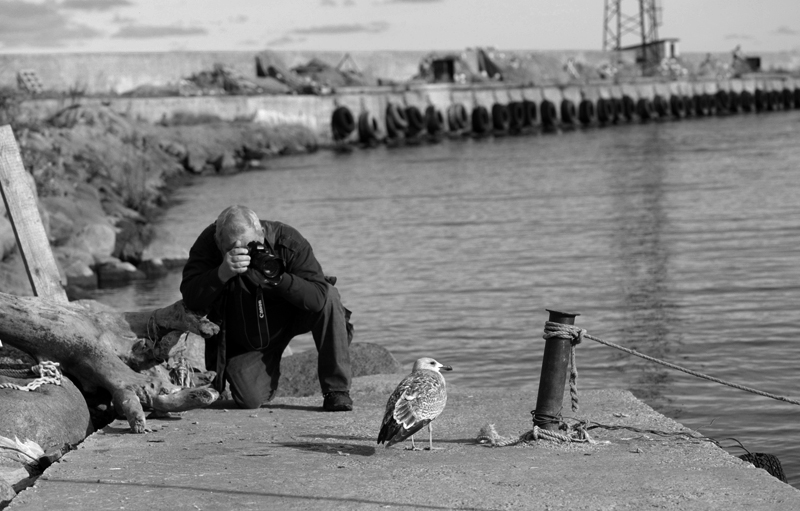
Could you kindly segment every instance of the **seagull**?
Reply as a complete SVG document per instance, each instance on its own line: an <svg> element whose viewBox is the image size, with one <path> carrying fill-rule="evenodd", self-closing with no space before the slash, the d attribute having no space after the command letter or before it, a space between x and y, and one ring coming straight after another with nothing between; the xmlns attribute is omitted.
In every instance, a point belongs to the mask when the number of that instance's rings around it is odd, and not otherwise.
<svg viewBox="0 0 800 511"><path fill-rule="evenodd" d="M429 433L429 445L428 450L433 450L431 422L438 417L445 407L447 396L445 380L439 370L451 371L452 367L444 365L429 357L423 357L416 361L410 374L403 379L389 398L382 424L377 440L378 444L386 442L387 447L411 437L411 450L418 450L414 443L414 434L427 425Z"/></svg>

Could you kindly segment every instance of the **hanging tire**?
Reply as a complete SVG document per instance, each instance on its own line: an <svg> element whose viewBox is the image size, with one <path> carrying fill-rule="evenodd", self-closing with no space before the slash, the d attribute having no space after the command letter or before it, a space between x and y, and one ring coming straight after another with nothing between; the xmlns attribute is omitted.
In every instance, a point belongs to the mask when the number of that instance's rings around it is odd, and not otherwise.
<svg viewBox="0 0 800 511"><path fill-rule="evenodd" d="M472 131L477 134L481 135L486 133L489 131L491 124L491 118L488 111L485 107L478 105L473 108L472 115Z"/></svg>
<svg viewBox="0 0 800 511"><path fill-rule="evenodd" d="M420 133L425 129L425 120L421 112L417 107L412 105L405 108L405 114L407 122L406 135L410 137L414 137Z"/></svg>
<svg viewBox="0 0 800 511"><path fill-rule="evenodd" d="M740 94L734 91L731 91L728 93L729 97L729 104L728 109L729 113L734 114L738 114L740 107Z"/></svg>
<svg viewBox="0 0 800 511"><path fill-rule="evenodd" d="M781 93L782 95L783 109L788 110L794 108L794 96L793 91L787 88L784 88Z"/></svg>
<svg viewBox="0 0 800 511"><path fill-rule="evenodd" d="M769 104L773 107L769 109L775 112L779 110L783 107L783 101L781 97L781 93L775 90L769 92Z"/></svg>
<svg viewBox="0 0 800 511"><path fill-rule="evenodd" d="M525 116L523 104L522 102L513 101L508 103L507 107L509 115L509 129L512 131L519 131L525 124Z"/></svg>
<svg viewBox="0 0 800 511"><path fill-rule="evenodd" d="M351 111L346 106L340 106L333 110L331 121L332 131L334 140L338 141L346 139L355 129L355 120Z"/></svg>
<svg viewBox="0 0 800 511"><path fill-rule="evenodd" d="M767 110L768 100L769 102L769 94L763 90L756 88L754 96L754 100L755 108L756 112L762 112Z"/></svg>
<svg viewBox="0 0 800 511"><path fill-rule="evenodd" d="M639 98L636 105L636 112L641 121L648 121L652 119L655 112L652 101L648 98Z"/></svg>
<svg viewBox="0 0 800 511"><path fill-rule="evenodd" d="M596 113L598 121L602 124L607 124L614 121L614 110L613 99L599 98L596 104Z"/></svg>
<svg viewBox="0 0 800 511"><path fill-rule="evenodd" d="M358 126L358 130L359 140L361 143L368 144L378 139L379 137L379 125L377 119L365 110L359 115Z"/></svg>
<svg viewBox="0 0 800 511"><path fill-rule="evenodd" d="M669 104L663 96L656 94L652 101L655 114L660 118L664 118L668 116L670 112Z"/></svg>
<svg viewBox="0 0 800 511"><path fill-rule="evenodd" d="M504 133L508 131L510 124L510 115L508 109L505 104L495 103L492 107L492 125L494 130L500 132Z"/></svg>
<svg viewBox="0 0 800 511"><path fill-rule="evenodd" d="M752 92L746 90L742 90L739 100L742 111L747 112L752 112L754 108L754 97Z"/></svg>
<svg viewBox="0 0 800 511"><path fill-rule="evenodd" d="M458 132L463 130L467 127L468 117L466 109L462 103L454 103L449 106L447 110L448 127L451 132Z"/></svg>
<svg viewBox="0 0 800 511"><path fill-rule="evenodd" d="M444 129L444 117L441 111L433 105L429 105L426 109L425 114L425 124L428 134L435 135L441 133Z"/></svg>
<svg viewBox="0 0 800 511"><path fill-rule="evenodd" d="M612 108L612 122L616 123L623 118L622 108L622 99L614 97L609 100Z"/></svg>
<svg viewBox="0 0 800 511"><path fill-rule="evenodd" d="M707 116L709 112L707 102L706 95L702 94L697 94L693 96L694 111L696 116L700 117Z"/></svg>
<svg viewBox="0 0 800 511"><path fill-rule="evenodd" d="M694 107L695 107L693 99L691 96L682 96L682 99L684 107L685 116L690 117L696 114Z"/></svg>
<svg viewBox="0 0 800 511"><path fill-rule="evenodd" d="M624 95L622 99L622 114L625 120L629 121L633 120L636 108L636 105L632 97Z"/></svg>
<svg viewBox="0 0 800 511"><path fill-rule="evenodd" d="M556 108L553 102L547 100L543 100L540 106L541 121L544 128L551 129L555 127L557 122L557 115Z"/></svg>
<svg viewBox="0 0 800 511"><path fill-rule="evenodd" d="M584 99L579 103L578 110L578 118L582 125L588 125L592 123L595 119L596 113L594 103L590 100Z"/></svg>
<svg viewBox="0 0 800 511"><path fill-rule="evenodd" d="M684 102L682 97L678 95L672 95L669 100L670 104L670 109L672 116L679 119L685 117L686 114L685 109Z"/></svg>
<svg viewBox="0 0 800 511"><path fill-rule="evenodd" d="M576 107L573 101L567 99L563 99L561 103L561 120L562 124L570 125L575 123L576 117Z"/></svg>
<svg viewBox="0 0 800 511"><path fill-rule="evenodd" d="M715 109L717 114L723 114L728 112L730 107L730 97L728 91L720 90L715 93L714 98L714 103Z"/></svg>
<svg viewBox="0 0 800 511"><path fill-rule="evenodd" d="M794 95L794 104L796 109L800 109L800 87L798 87L794 89L793 97Z"/></svg>
<svg viewBox="0 0 800 511"><path fill-rule="evenodd" d="M532 126L537 120L537 107L535 102L526 99L522 101L523 115L523 126L527 127Z"/></svg>
<svg viewBox="0 0 800 511"><path fill-rule="evenodd" d="M405 111L397 105L391 102L387 104L386 113L386 121L387 135L391 138L397 138L404 134L408 127L408 122L405 115Z"/></svg>

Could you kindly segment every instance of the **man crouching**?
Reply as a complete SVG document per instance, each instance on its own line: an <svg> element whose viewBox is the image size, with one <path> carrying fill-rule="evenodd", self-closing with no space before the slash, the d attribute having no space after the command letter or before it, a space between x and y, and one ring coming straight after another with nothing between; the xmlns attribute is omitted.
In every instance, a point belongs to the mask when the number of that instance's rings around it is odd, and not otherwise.
<svg viewBox="0 0 800 511"><path fill-rule="evenodd" d="M185 305L191 310L208 314L208 318L221 326L219 334L206 341L206 365L217 372L213 387L222 393L227 380L234 400L240 408L257 408L273 398L279 382L281 356L294 336L311 332L318 352L318 375L324 399L323 408L329 411L352 411L352 401L349 395L351 380L349 345L352 339L352 328L349 324L349 312L343 307L338 290L329 283L307 240L294 228L276 221L261 221L253 210L243 206L231 206L222 211L215 223L208 226L195 241L184 269L180 288Z"/></svg>

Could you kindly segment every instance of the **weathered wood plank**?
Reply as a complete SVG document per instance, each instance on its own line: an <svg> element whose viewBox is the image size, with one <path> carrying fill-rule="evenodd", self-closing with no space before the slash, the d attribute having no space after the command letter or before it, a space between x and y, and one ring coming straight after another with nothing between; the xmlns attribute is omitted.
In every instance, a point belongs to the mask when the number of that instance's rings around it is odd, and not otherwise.
<svg viewBox="0 0 800 511"><path fill-rule="evenodd" d="M59 277L59 272L36 205L36 197L28 181L15 137L10 126L1 126L0 131L0 189L27 272L35 296L68 303L68 298Z"/></svg>

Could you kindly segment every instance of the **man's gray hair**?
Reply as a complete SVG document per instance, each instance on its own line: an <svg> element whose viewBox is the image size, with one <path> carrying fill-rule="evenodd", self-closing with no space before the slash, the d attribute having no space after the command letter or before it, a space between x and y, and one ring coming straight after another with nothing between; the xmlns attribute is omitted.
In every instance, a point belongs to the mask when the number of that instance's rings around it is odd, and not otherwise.
<svg viewBox="0 0 800 511"><path fill-rule="evenodd" d="M256 212L245 206L237 205L226 208L221 212L216 221L215 240L220 250L223 250L222 243L227 239L240 236L249 228L253 228L260 231L262 227Z"/></svg>

